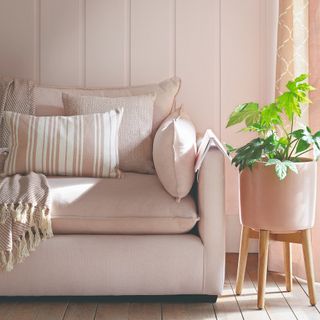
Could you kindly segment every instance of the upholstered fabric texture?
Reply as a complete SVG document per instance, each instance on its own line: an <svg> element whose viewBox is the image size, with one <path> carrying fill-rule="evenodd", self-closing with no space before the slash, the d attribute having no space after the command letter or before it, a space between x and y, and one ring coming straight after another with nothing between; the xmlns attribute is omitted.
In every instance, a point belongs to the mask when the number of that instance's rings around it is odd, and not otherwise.
<svg viewBox="0 0 320 320"><path fill-rule="evenodd" d="M32 255L32 257L9 273L0 273L0 295L5 296L78 295L124 295L203 294L218 295L222 292L224 280L225 262L225 229L224 164L225 160L223 154L218 149L211 149L208 153L200 170L198 190L199 236L190 234L168 235L57 235L49 241L45 241ZM121 199L129 201L134 205L133 197L129 193ZM61 190L70 191L70 186L61 186Z"/></svg>
<svg viewBox="0 0 320 320"><path fill-rule="evenodd" d="M121 170L128 171L146 173L154 173L152 157L152 139L151 135L152 131L153 112L155 95L148 95L124 97L116 97L114 98L106 97L86 96L72 95L63 93L63 102L66 115L79 115L86 114L107 112L115 108L123 108L124 112L119 132L119 165Z"/></svg>
<svg viewBox="0 0 320 320"><path fill-rule="evenodd" d="M163 122L157 131L154 139L153 150L153 159L157 174L164 188L174 197L180 199L186 196L190 191L192 187L194 179L194 166L196 154L196 129L188 116L179 109L173 113L166 119Z"/></svg>
<svg viewBox="0 0 320 320"><path fill-rule="evenodd" d="M64 296L109 295L143 295L186 294L219 294L218 290L210 293L203 290L203 269L204 247L199 237L189 234L182 235L58 235L42 244L32 255L29 259L9 273L0 273L0 296L51 296L60 295ZM209 271L214 273L219 280L218 282L223 282L223 273L218 273L213 269Z"/></svg>
<svg viewBox="0 0 320 320"><path fill-rule="evenodd" d="M146 85L120 88L81 89L59 88L35 86L34 93L35 106L36 110L36 115L46 116L49 115L63 115L63 108L62 93L87 96L89 95L96 96L114 97L133 96L141 95L156 94L156 99L154 104L153 127L153 134L155 132L163 120L170 114L175 102L175 98L179 91L181 82L179 78L172 78L156 84L150 84Z"/></svg>
<svg viewBox="0 0 320 320"><path fill-rule="evenodd" d="M225 158L222 152L217 148L211 148L208 152L201 166L198 177L197 199L198 211L200 218L198 225L199 235L204 245L204 271L203 290L212 294L215 292L222 292L223 288L223 281L225 270L225 225L226 221L225 210L225 176L224 171Z"/></svg>
<svg viewBox="0 0 320 320"><path fill-rule="evenodd" d="M5 174L10 175L17 173L25 173L33 171L50 175L84 176L105 177L116 177L118 173L119 158L118 157L118 132L121 121L123 110L117 109L107 113L64 117L59 116L53 117L38 117L9 112L5 112L5 120L10 131L9 148L9 155L5 162Z"/></svg>
<svg viewBox="0 0 320 320"><path fill-rule="evenodd" d="M185 233L192 229L198 220L195 202L190 195L178 203L163 189L156 175L151 175L131 173L125 173L123 179L110 179L67 177L48 177L52 199L52 220L54 234L172 234Z"/></svg>

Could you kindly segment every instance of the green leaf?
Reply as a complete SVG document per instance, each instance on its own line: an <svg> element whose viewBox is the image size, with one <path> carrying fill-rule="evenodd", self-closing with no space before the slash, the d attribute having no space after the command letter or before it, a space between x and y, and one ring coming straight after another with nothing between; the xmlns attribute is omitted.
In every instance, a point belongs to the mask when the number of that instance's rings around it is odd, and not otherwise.
<svg viewBox="0 0 320 320"><path fill-rule="evenodd" d="M248 115L246 119L245 118L245 123L247 127L252 126L256 123L257 123L260 117L260 115L259 111L255 112L252 112L252 114Z"/></svg>
<svg viewBox="0 0 320 320"><path fill-rule="evenodd" d="M309 143L310 145L314 143L314 139L312 133L311 135L311 130L307 125L303 130L303 135L302 140L303 140Z"/></svg>
<svg viewBox="0 0 320 320"><path fill-rule="evenodd" d="M300 153L307 150L310 146L310 144L306 141L302 139L298 142L296 149L296 153Z"/></svg>
<svg viewBox="0 0 320 320"><path fill-rule="evenodd" d="M285 86L291 91L295 91L296 89L296 83L293 81L288 81L287 85Z"/></svg>
<svg viewBox="0 0 320 320"><path fill-rule="evenodd" d="M287 146L289 142L287 137L281 137L279 140L279 144L283 146Z"/></svg>
<svg viewBox="0 0 320 320"><path fill-rule="evenodd" d="M284 163L280 161L280 162L275 165L275 171L280 180L282 180L286 177L287 173L287 167Z"/></svg>
<svg viewBox="0 0 320 320"><path fill-rule="evenodd" d="M314 139L316 138L320 138L320 131L318 131L313 135Z"/></svg>
<svg viewBox="0 0 320 320"><path fill-rule="evenodd" d="M313 139L315 144L315 148L316 148L320 150L320 131L316 132L313 136ZM317 158L316 156L315 158Z"/></svg>
<svg viewBox="0 0 320 320"><path fill-rule="evenodd" d="M225 144L228 154L232 153L237 150L237 149L232 146L228 144Z"/></svg>
<svg viewBox="0 0 320 320"><path fill-rule="evenodd" d="M304 131L303 129L299 129L294 131L291 133L292 136L298 139L301 139L304 135Z"/></svg>
<svg viewBox="0 0 320 320"><path fill-rule="evenodd" d="M251 103L247 103L237 106L236 108L231 114L228 121L227 126L228 127L238 124L249 118L248 123L251 124L253 120L258 119L259 115L259 107L257 103L253 103L249 102Z"/></svg>
<svg viewBox="0 0 320 320"><path fill-rule="evenodd" d="M294 82L301 82L307 79L308 78L308 74L302 74L300 75L294 79Z"/></svg>
<svg viewBox="0 0 320 320"><path fill-rule="evenodd" d="M278 159L269 159L265 166L268 166L275 165L275 171L280 180L282 180L286 177L288 168L293 171L293 172L298 173L297 166L291 161L287 160L283 161L283 162Z"/></svg>
<svg viewBox="0 0 320 320"><path fill-rule="evenodd" d="M278 159L269 159L265 165L266 166L276 165L277 163L282 162Z"/></svg>
<svg viewBox="0 0 320 320"><path fill-rule="evenodd" d="M267 129L272 130L275 125L283 124L280 116L281 110L275 103L272 103L272 104L265 106L261 111L261 122Z"/></svg>
<svg viewBox="0 0 320 320"><path fill-rule="evenodd" d="M291 92L286 92L277 98L278 106L279 104L280 108L284 110L290 121L293 119L294 114L296 114L299 116L301 116L301 109L299 105L298 101L295 95Z"/></svg>
<svg viewBox="0 0 320 320"><path fill-rule="evenodd" d="M283 162L286 166L288 168L295 173L298 174L298 169L295 163L291 161L287 160L283 161Z"/></svg>
<svg viewBox="0 0 320 320"><path fill-rule="evenodd" d="M304 91L308 91L306 92L317 90L314 87L307 83L301 83L297 85L297 89Z"/></svg>

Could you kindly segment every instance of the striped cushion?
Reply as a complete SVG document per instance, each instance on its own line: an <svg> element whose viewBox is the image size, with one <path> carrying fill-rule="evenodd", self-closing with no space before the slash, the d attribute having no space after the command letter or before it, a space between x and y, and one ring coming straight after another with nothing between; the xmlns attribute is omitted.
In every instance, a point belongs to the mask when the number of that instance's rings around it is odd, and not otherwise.
<svg viewBox="0 0 320 320"><path fill-rule="evenodd" d="M32 171L49 175L78 176L101 177L116 177L118 174L118 165L119 161L118 152L118 134L123 112L123 109L116 109L106 113L63 117L65 116L45 117L38 117L10 112L5 112L5 120L10 132L9 147L9 154L5 162L4 174L9 175L17 173L24 174Z"/></svg>

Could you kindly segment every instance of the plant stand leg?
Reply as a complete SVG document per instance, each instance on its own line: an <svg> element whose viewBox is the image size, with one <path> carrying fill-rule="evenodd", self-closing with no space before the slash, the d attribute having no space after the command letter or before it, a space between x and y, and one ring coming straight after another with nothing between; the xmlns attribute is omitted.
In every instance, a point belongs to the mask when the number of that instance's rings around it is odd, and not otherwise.
<svg viewBox="0 0 320 320"><path fill-rule="evenodd" d="M292 260L291 243L289 242L284 242L283 244L284 262L285 274L285 278L286 290L289 292L293 291L292 290Z"/></svg>
<svg viewBox="0 0 320 320"><path fill-rule="evenodd" d="M265 298L264 298L266 283L267 272L268 252L269 238L269 234L270 232L266 230L260 230L259 237L259 256L258 277L258 300L257 307L260 309L264 308L264 303Z"/></svg>
<svg viewBox="0 0 320 320"><path fill-rule="evenodd" d="M314 279L313 258L312 250L311 235L311 229L309 229L301 231L302 241L303 252L305 264L305 268L307 279L308 288L310 303L313 307L316 303L316 298L314 284Z"/></svg>
<svg viewBox="0 0 320 320"><path fill-rule="evenodd" d="M247 261L248 251L249 240L250 228L245 226L242 226L241 237L241 241L239 253L238 264L237 272L236 289L236 295L240 295L242 291L243 282L244 280Z"/></svg>

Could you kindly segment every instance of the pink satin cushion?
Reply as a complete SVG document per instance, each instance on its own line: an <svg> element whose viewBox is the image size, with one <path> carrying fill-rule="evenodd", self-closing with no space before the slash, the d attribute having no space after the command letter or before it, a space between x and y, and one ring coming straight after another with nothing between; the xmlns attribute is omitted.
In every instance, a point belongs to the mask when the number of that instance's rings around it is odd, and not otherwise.
<svg viewBox="0 0 320 320"><path fill-rule="evenodd" d="M192 122L186 114L185 114L179 109L167 117L163 122L157 131L154 139L153 150L153 158L156 171L159 178L163 186L167 192L178 199L184 198L191 190L194 180L194 166L196 155L196 130Z"/></svg>

